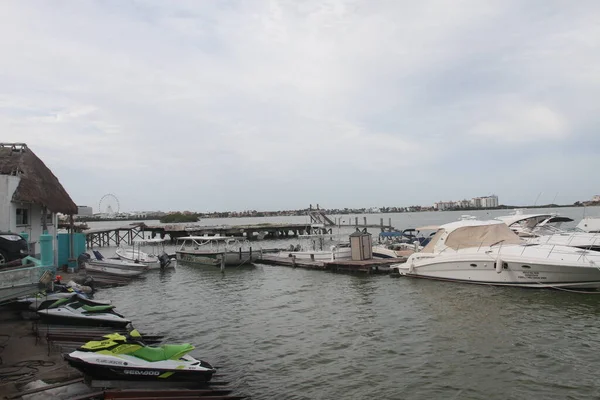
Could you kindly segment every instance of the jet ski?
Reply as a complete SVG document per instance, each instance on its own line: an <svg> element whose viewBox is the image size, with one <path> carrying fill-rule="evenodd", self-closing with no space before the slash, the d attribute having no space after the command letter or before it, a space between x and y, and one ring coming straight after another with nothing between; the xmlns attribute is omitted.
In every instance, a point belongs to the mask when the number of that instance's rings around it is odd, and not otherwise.
<svg viewBox="0 0 600 400"><path fill-rule="evenodd" d="M115 306L106 304L100 305L88 299L83 299L76 296L72 298L67 298L59 299L45 308L36 312L42 321L53 324L85 325L88 326L106 326L123 328L127 326L131 321L125 318L114 310Z"/></svg>
<svg viewBox="0 0 600 400"><path fill-rule="evenodd" d="M96 300L88 298L85 294L74 292L58 292L52 293L45 294L41 293L36 296L22 299L23 302L29 302L29 309L33 311L46 309L55 304L57 300L64 299L69 301L64 303L80 302L92 306L110 305L112 301Z"/></svg>
<svg viewBox="0 0 600 400"><path fill-rule="evenodd" d="M117 333L103 336L104 340L88 342L73 352L64 355L65 359L71 366L76 368L89 377L100 380L130 380L153 381L197 382L199 383L210 381L216 369L206 362L194 358L187 354L196 347L190 344L169 345L169 344L153 347L145 345L138 330L132 330L127 336Z"/></svg>

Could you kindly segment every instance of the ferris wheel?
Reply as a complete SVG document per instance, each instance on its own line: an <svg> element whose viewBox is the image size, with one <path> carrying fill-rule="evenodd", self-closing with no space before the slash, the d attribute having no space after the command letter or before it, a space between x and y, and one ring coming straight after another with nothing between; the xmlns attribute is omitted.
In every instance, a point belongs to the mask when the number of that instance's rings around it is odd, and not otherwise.
<svg viewBox="0 0 600 400"><path fill-rule="evenodd" d="M120 208L120 204L118 198L113 194L108 194L103 195L99 202L99 213L106 214L110 216L114 216L114 215L119 213Z"/></svg>

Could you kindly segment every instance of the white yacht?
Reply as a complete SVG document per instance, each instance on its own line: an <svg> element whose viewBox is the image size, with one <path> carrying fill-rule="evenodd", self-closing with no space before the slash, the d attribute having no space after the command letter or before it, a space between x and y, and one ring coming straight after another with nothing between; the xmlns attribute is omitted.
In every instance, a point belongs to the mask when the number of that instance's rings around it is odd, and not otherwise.
<svg viewBox="0 0 600 400"><path fill-rule="evenodd" d="M566 246L527 243L504 224L496 220L490 221L462 220L441 226L429 243L419 252L411 255L405 263L392 266L400 275L468 283L528 287L570 288L577 289L600 289L600 253Z"/></svg>
<svg viewBox="0 0 600 400"><path fill-rule="evenodd" d="M590 233L577 229L568 231L561 229L561 224L567 222L572 222L573 219L555 214L523 214L521 210L517 210L513 215L499 217L495 218L502 221L511 229L520 236L526 239L528 243L537 244L544 244L570 246L588 250L600 251L600 234L594 233Z"/></svg>

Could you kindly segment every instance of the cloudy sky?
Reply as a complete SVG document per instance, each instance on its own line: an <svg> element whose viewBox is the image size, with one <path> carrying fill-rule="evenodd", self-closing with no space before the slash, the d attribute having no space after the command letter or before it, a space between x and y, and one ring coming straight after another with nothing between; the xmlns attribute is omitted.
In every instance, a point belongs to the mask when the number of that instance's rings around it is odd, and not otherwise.
<svg viewBox="0 0 600 400"><path fill-rule="evenodd" d="M98 200L108 192L118 196L122 210L268 210L302 208L318 202L324 207L403 206L497 194L502 204L571 203L600 193L600 4L596 1L439 0L423 1L373 0L81 1L0 1L0 142L26 142L55 173L76 203L98 207Z"/></svg>

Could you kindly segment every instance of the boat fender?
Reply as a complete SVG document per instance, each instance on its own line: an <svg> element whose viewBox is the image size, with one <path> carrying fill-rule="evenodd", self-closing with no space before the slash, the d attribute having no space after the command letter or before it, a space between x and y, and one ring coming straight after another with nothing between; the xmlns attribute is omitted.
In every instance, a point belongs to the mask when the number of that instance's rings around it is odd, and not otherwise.
<svg viewBox="0 0 600 400"><path fill-rule="evenodd" d="M408 272L412 274L413 272L414 274L414 260L411 260L411 262L409 266L409 270Z"/></svg>
<svg viewBox="0 0 600 400"><path fill-rule="evenodd" d="M495 263L495 269L497 273L501 273L503 269L503 261L499 258L498 258Z"/></svg>

